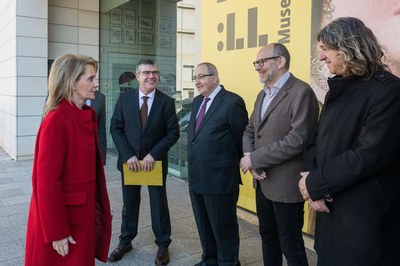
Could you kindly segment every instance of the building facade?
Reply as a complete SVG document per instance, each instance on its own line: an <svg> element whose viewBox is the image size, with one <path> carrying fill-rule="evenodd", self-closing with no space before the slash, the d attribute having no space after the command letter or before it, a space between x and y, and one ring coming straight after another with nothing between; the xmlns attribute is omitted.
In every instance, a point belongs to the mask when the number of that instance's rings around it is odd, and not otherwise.
<svg viewBox="0 0 400 266"><path fill-rule="evenodd" d="M140 58L150 58L157 61L161 72L159 89L176 99L178 115L182 118L190 106L190 100L184 99L193 97L193 83L191 79L196 57L194 45L195 41L195 0L180 1L170 0L111 0L1 0L0 5L0 146L15 160L28 159L32 158L37 130L41 121L44 103L47 93L47 82L48 70L55 58L63 54L87 54L100 61L99 77L101 90L107 97L107 129L117 97L120 92L132 89L138 85L134 77L136 64ZM179 143L171 152L171 170L179 177L181 170L179 165L186 165L181 160L185 153L180 150L183 144ZM108 148L115 148L110 136L108 134Z"/></svg>

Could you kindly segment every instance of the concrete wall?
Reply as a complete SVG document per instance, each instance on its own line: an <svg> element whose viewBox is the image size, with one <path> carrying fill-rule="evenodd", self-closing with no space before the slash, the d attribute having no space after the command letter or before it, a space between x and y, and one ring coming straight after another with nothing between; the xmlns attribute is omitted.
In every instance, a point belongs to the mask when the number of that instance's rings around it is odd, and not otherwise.
<svg viewBox="0 0 400 266"><path fill-rule="evenodd" d="M54 59L59 56L67 53L76 54L84 54L89 55L98 60L99 58L99 0L49 0L48 43L49 47L48 51L49 59Z"/></svg>
<svg viewBox="0 0 400 266"><path fill-rule="evenodd" d="M16 160L32 158L37 131L41 120L43 107L47 92L48 60L67 53L82 54L87 54L97 59L99 58L99 0L0 0L0 146L12 157Z"/></svg>
<svg viewBox="0 0 400 266"><path fill-rule="evenodd" d="M98 60L100 47L99 34L99 22L100 18L99 7L99 0L0 0L0 145L14 160L29 159L33 156L37 131L41 121L43 108L47 92L48 61L66 53L87 54ZM177 72L178 82L177 90L182 92L182 98L188 97L187 91L182 91L182 88L193 88L193 84L190 79L190 66L195 65L194 55L194 26L191 19L193 16L196 0L183 0L179 5L184 7L176 14L175 4L171 4L171 9L172 32L178 30L178 39L172 38L171 49L163 49L153 48L155 53L159 55L175 57L175 46L182 52L177 58L178 63L169 64L172 72ZM158 15L162 14L164 18L169 16L165 9L167 1L161 5L163 9L155 11ZM173 18L178 15L178 29ZM154 18L154 32L157 28L157 20ZM102 78L107 78L107 71L103 71ZM141 52L145 52L145 46L140 46ZM121 46L115 51L121 53ZM105 13L106 19L109 20L109 14ZM107 61L103 61L102 65L107 65ZM163 70L168 70L167 66L163 66ZM174 52L171 56L168 52ZM157 39L153 38L155 44ZM141 15L138 11L137 16Z"/></svg>
<svg viewBox="0 0 400 266"><path fill-rule="evenodd" d="M2 0L0 4L0 118L0 146L16 160L32 157L36 133L41 117L44 96L46 89L47 65L47 0Z"/></svg>
<svg viewBox="0 0 400 266"><path fill-rule="evenodd" d="M192 78L194 68L199 62L195 48L196 47L195 38L196 27L195 14L195 7L196 5L195 0L184 0L179 2L177 6L177 56L177 91L181 91L182 99L185 99L189 97L193 97L194 87L194 83L191 78Z"/></svg>

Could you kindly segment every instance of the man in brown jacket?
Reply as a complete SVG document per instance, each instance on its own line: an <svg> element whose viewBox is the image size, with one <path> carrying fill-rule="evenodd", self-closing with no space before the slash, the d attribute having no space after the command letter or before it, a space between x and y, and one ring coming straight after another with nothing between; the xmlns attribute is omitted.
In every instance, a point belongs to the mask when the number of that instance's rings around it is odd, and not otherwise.
<svg viewBox="0 0 400 266"><path fill-rule="evenodd" d="M289 71L290 63L290 55L286 47L279 43L273 43L263 47L258 53L254 65L259 75L259 79L263 86L263 90L258 94L250 120L243 137L243 146L244 156L241 160L240 167L245 174L249 170L254 179L253 185L256 190L256 205L259 222L259 229L262 240L262 245L264 265L282 265L282 253L284 254L289 265L308 265L302 234L304 207L304 201L298 189L298 183L303 166L303 149L311 130L316 126L318 115L318 105L316 97L309 85L293 76Z"/></svg>

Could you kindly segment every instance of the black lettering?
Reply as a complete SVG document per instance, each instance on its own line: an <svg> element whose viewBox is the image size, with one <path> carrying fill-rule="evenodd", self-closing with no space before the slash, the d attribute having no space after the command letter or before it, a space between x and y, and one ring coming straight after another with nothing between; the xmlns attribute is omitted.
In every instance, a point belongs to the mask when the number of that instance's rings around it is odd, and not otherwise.
<svg viewBox="0 0 400 266"><path fill-rule="evenodd" d="M280 29L278 32L279 37L280 35L280 39L277 41L280 43L290 43L290 36L291 16L290 18L291 12L290 8L291 0L281 0L281 8L282 8L280 12L281 20Z"/></svg>
<svg viewBox="0 0 400 266"><path fill-rule="evenodd" d="M290 6L291 2L290 4L291 0L282 0L281 2L281 6L282 8L286 8Z"/></svg>
<svg viewBox="0 0 400 266"><path fill-rule="evenodd" d="M281 21L281 30L282 28L286 28L290 27L290 17L286 17L288 18L282 18Z"/></svg>
<svg viewBox="0 0 400 266"><path fill-rule="evenodd" d="M281 10L281 17L286 17L286 16L290 17L291 10L288 8L287 9Z"/></svg>
<svg viewBox="0 0 400 266"><path fill-rule="evenodd" d="M278 35L281 36L285 36L278 40L279 43L290 43L290 29L288 28L289 29L280 30L278 31Z"/></svg>

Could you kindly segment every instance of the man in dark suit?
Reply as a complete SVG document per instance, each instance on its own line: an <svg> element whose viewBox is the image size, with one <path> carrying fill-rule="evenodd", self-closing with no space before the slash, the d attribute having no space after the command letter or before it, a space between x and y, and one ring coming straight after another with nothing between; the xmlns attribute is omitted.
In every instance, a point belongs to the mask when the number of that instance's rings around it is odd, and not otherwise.
<svg viewBox="0 0 400 266"><path fill-rule="evenodd" d="M168 162L167 151L175 144L179 137L179 127L175 109L175 103L173 99L156 89L159 79L158 65L152 60L146 59L138 62L136 69L136 77L139 83L139 89L122 93L117 101L111 121L110 132L119 153L117 165L118 170L121 171L122 183L123 203L121 233L119 239L119 244L110 255L109 262L119 261L125 253L132 250L131 241L137 236L140 201L140 194L141 186L124 184L122 164L126 162L129 169L135 171L151 171L156 160L162 160L163 186L148 186L150 201L152 227L158 249L155 264L160 265L167 265L169 261L169 250L171 230L170 218L165 185L168 168Z"/></svg>
<svg viewBox="0 0 400 266"><path fill-rule="evenodd" d="M284 254L289 265L308 265L302 234L304 207L304 201L297 187L303 165L303 149L310 133L316 126L319 111L317 100L310 86L295 77L289 72L290 62L290 55L286 47L279 43L272 43L260 49L254 63L255 69L258 73L260 82L264 86L257 97L249 124L246 128L243 138L243 146L244 156L241 160L241 167L244 173L249 171L253 177L253 184L256 191L256 207L259 220L259 229L262 241L262 246L264 265L282 265L282 253Z"/></svg>
<svg viewBox="0 0 400 266"><path fill-rule="evenodd" d="M106 164L106 152L107 148L106 127L106 110L105 99L105 95L99 91L97 91L96 94L95 99L88 102L86 103L89 105L94 109L97 115L98 123L98 135L101 152L104 165Z"/></svg>
<svg viewBox="0 0 400 266"><path fill-rule="evenodd" d="M212 63L202 63L196 66L194 80L200 95L194 98L190 121L188 127L188 141L189 193L203 251L201 262L195 265L240 265L239 258L239 235L236 208L241 181L239 163L242 153L242 134L248 122L248 117L244 101L241 97L224 89L220 83L217 69Z"/></svg>

